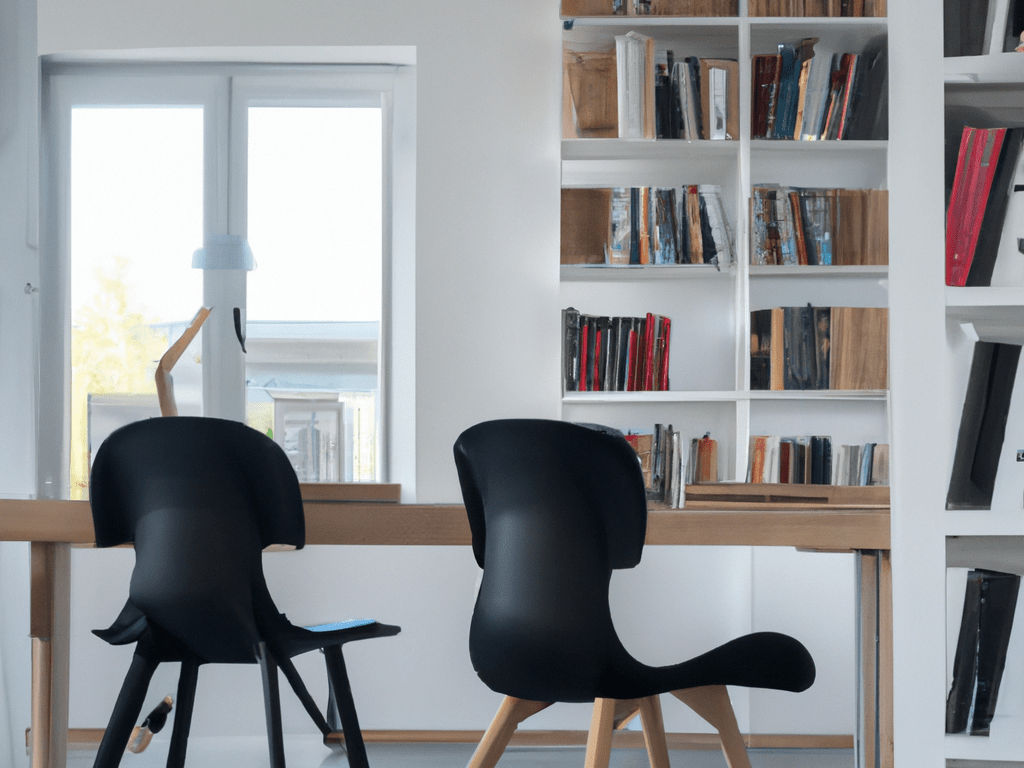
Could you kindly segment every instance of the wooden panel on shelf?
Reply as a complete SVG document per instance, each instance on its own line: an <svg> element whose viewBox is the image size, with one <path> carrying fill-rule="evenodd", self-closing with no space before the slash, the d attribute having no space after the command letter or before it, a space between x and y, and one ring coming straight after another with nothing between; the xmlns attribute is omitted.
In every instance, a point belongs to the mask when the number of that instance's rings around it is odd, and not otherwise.
<svg viewBox="0 0 1024 768"><path fill-rule="evenodd" d="M831 389L854 390L886 389L888 385L888 309L868 307L833 307L831 318Z"/></svg>
<svg viewBox="0 0 1024 768"><path fill-rule="evenodd" d="M837 508L869 508L888 509L890 500L889 486L847 486L808 484L758 483L687 484L686 491L686 508L697 508L701 503L731 504L736 508L754 508L758 505L789 506L807 506Z"/></svg>
<svg viewBox="0 0 1024 768"><path fill-rule="evenodd" d="M401 495L401 485L396 483L377 483L350 482L346 483L300 483L301 496L305 502L327 501L399 503Z"/></svg>

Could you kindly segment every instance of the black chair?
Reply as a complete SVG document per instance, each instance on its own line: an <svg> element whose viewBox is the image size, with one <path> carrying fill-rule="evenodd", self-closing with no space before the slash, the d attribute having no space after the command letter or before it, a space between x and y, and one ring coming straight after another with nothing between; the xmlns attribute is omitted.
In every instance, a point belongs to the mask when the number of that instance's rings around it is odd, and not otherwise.
<svg viewBox="0 0 1024 768"><path fill-rule="evenodd" d="M622 437L584 426L545 420L503 420L482 423L464 431L455 444L455 460L472 533L473 552L484 573L470 627L470 656L481 681L506 697L470 763L470 768L488 768L495 765L519 723L554 702L595 702L585 765L607 768L613 729L640 713L651 766L668 768L668 755L658 695L669 691L716 727L730 768L750 766L725 685L804 691L814 682L815 670L811 655L797 640L779 633L752 633L676 665L652 668L634 659L622 645L614 628L607 594L613 569L637 566L644 546L647 515L644 482L636 453Z"/></svg>
<svg viewBox="0 0 1024 768"><path fill-rule="evenodd" d="M277 676L278 666L324 736L342 729L351 767L366 768L368 764L341 649L345 642L398 634L400 628L366 620L309 628L294 626L274 605L262 571L261 550L271 544L303 546L305 534L303 505L296 475L284 452L269 438L240 423L209 418L172 417L140 421L114 431L98 449L91 474L90 495L97 546L105 547L134 543L136 559L127 603L112 626L94 633L113 645L136 643L134 656L98 751L95 767L117 767L142 707L150 679L161 661L181 661L168 766L183 767L199 667L207 663L259 663L262 672L271 766L285 766ZM330 693L326 716L317 707L291 662L292 657L319 648L325 654Z"/></svg>

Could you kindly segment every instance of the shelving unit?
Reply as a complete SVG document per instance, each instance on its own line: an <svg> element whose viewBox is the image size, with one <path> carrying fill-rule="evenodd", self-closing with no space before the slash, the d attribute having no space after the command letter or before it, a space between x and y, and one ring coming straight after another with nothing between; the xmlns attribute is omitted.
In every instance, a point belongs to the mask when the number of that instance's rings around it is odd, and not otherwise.
<svg viewBox="0 0 1024 768"><path fill-rule="evenodd" d="M1016 450L1024 448L1020 428L1024 420L1024 377L1018 374L990 508L981 510L946 510L941 516L945 541L947 576L955 586L948 589L946 605L946 656L955 648L964 597L954 569L983 568L1019 573L1024 572L1024 463L1017 463ZM957 439L957 431L975 339L1024 345L1024 255L1016 254L1016 240L996 258L1000 266L989 287L946 287L944 291L947 358L951 364L950 386L951 429L947 439L950 456ZM1024 53L993 53L988 55L953 57L944 59L945 168L948 185L962 126L995 127L1024 125ZM990 736L945 735L944 754L953 765L1024 764L1024 645L1022 612L1019 603ZM945 681L947 692L952 668L947 664ZM1015 236L1024 236L1024 221L1020 221Z"/></svg>
<svg viewBox="0 0 1024 768"><path fill-rule="evenodd" d="M743 1L737 17L719 18L605 16L563 19L563 43L568 51L614 47L614 36L633 30L655 38L655 48L673 50L677 61L688 56L734 59L739 62L739 136L734 140L629 140L609 138L565 138L562 143L562 187L678 187L685 184L719 184L736 243L736 263L721 266L561 267L561 304L584 313L614 316L654 313L672 318L670 392L569 392L562 399L563 419L604 423L625 430L650 432L655 423L670 423L688 438L709 433L719 441L720 479L744 479L750 434L830 435L834 443L890 443L888 391L751 391L750 386L750 311L783 306L888 306L888 267L756 267L749 263L749 201L753 184L776 183L788 186L863 189L887 189L887 141L799 141L751 139L751 57L777 51L777 44L815 37L840 52L858 52L888 33L886 18L749 18Z"/></svg>

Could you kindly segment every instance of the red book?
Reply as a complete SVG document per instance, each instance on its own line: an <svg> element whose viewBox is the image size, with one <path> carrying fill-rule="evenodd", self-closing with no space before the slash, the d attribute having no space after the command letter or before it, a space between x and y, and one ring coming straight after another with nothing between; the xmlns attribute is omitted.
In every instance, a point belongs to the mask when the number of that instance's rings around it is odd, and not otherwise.
<svg viewBox="0 0 1024 768"><path fill-rule="evenodd" d="M588 325L585 321L581 323L580 352L580 374L579 387L578 391L587 391L588 335Z"/></svg>
<svg viewBox="0 0 1024 768"><path fill-rule="evenodd" d="M657 389L660 391L668 391L669 387L669 359L671 324L671 319L666 317L662 319L662 329L663 349L660 362L660 366Z"/></svg>
<svg viewBox="0 0 1024 768"><path fill-rule="evenodd" d="M966 127L963 132L947 217L946 248L946 285L961 286L965 285L974 258L985 210L998 164L1006 129L977 129Z"/></svg>
<svg viewBox="0 0 1024 768"><path fill-rule="evenodd" d="M790 483L792 471L792 454L793 444L785 441L781 441L779 446L780 454L780 483Z"/></svg>
<svg viewBox="0 0 1024 768"><path fill-rule="evenodd" d="M602 386L600 371L600 364L601 350L602 332L599 326L595 334L595 351L592 363L593 366L592 391L602 391Z"/></svg>
<svg viewBox="0 0 1024 768"><path fill-rule="evenodd" d="M644 332L644 343L642 385L640 388L643 391L653 391L654 360L655 328L655 316L651 313L647 313Z"/></svg>

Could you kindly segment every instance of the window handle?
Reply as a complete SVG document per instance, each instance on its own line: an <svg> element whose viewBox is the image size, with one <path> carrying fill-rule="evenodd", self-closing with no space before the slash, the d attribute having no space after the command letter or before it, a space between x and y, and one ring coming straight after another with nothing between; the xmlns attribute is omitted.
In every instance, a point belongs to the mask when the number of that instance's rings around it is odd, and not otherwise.
<svg viewBox="0 0 1024 768"><path fill-rule="evenodd" d="M234 307L233 311L234 319L234 325L236 336L241 346L243 353L246 353L245 341L246 337L243 327L242 310L238 307Z"/></svg>

